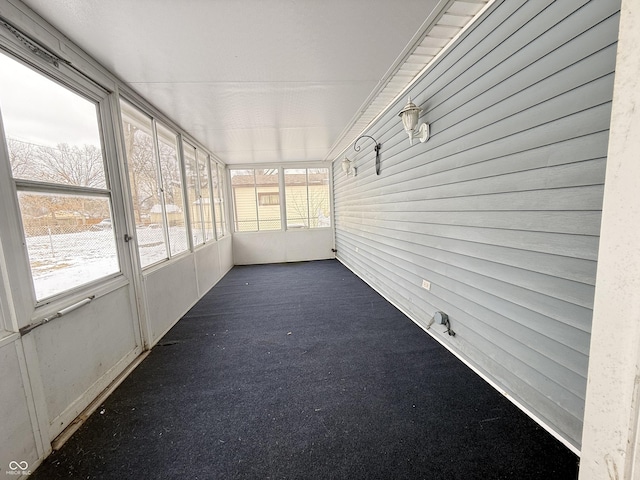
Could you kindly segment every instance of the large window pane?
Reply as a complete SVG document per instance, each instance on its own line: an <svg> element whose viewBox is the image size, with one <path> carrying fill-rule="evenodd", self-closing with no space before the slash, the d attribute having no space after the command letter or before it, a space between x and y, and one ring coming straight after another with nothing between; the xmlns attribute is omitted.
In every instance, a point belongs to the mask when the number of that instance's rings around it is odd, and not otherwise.
<svg viewBox="0 0 640 480"><path fill-rule="evenodd" d="M0 53L0 104L10 156L13 178L87 187L106 188L106 184L96 105L35 71Z"/></svg>
<svg viewBox="0 0 640 480"><path fill-rule="evenodd" d="M235 211L236 231L281 230L281 220L279 198L279 178L278 169L249 169L247 170L231 170L232 184Z"/></svg>
<svg viewBox="0 0 640 480"><path fill-rule="evenodd" d="M325 168L317 168L315 169L285 169L284 173L285 179L285 189L287 220L287 228L316 228L327 227L331 226L330 215L329 170Z"/></svg>
<svg viewBox="0 0 640 480"><path fill-rule="evenodd" d="M24 230L23 234L29 259L36 300L40 300L120 272L111 212L111 201L101 142L98 104L66 88L49 78L0 53L0 110L4 126L13 180L17 192Z"/></svg>
<svg viewBox="0 0 640 480"><path fill-rule="evenodd" d="M174 255L188 250L188 232L186 226L186 216L183 195L182 175L177 152L177 135L161 124L157 124L157 131L164 198L169 234L170 254Z"/></svg>
<svg viewBox="0 0 640 480"><path fill-rule="evenodd" d="M185 164L187 192L187 197L189 208L194 245L198 245L204 243L204 227L202 219L203 218L200 199L198 172L198 167L196 159L196 151L194 147L185 142L183 151Z"/></svg>
<svg viewBox="0 0 640 480"><path fill-rule="evenodd" d="M286 208L287 216L287 229L300 228L309 228L309 202L307 184L307 173L306 169L284 169L285 185Z"/></svg>
<svg viewBox="0 0 640 480"><path fill-rule="evenodd" d="M209 162L208 155L198 149L196 153L198 166L200 200L202 214L203 224L205 235L205 241L209 241L215 238L213 228L213 212L211 202L211 190L209 182Z"/></svg>
<svg viewBox="0 0 640 480"><path fill-rule="evenodd" d="M227 235L227 226L225 210L225 205L226 187L225 189L226 181L225 172L222 165L217 165L218 176L217 188L215 196L215 211L217 226L217 231L218 239L226 235Z"/></svg>
<svg viewBox="0 0 640 480"><path fill-rule="evenodd" d="M213 207L214 211L215 223L215 229L217 238L221 238L224 234L223 234L221 226L220 199L220 188L218 174L218 165L212 159L210 162L210 169L212 188Z"/></svg>
<svg viewBox="0 0 640 480"><path fill-rule="evenodd" d="M256 198L258 202L258 226L259 230L277 230L281 229L281 216L280 203L277 199L279 198L279 182L278 169L269 169L265 170L256 170ZM273 200L260 202L261 198L276 199L277 204Z"/></svg>
<svg viewBox="0 0 640 480"><path fill-rule="evenodd" d="M120 271L115 244L114 232L108 197L102 197L41 193L19 192L18 196L33 280L37 299L43 299Z"/></svg>
<svg viewBox="0 0 640 480"><path fill-rule="evenodd" d="M131 193L137 233L137 243L142 268L149 265L168 258L164 235L164 218L156 157L152 131L152 120L140 112L132 106L125 102L121 102L122 120Z"/></svg>
<svg viewBox="0 0 640 480"><path fill-rule="evenodd" d="M235 231L239 232L258 231L258 217L255 190L255 178L253 169L247 170L231 170L231 186L233 195L235 218Z"/></svg>

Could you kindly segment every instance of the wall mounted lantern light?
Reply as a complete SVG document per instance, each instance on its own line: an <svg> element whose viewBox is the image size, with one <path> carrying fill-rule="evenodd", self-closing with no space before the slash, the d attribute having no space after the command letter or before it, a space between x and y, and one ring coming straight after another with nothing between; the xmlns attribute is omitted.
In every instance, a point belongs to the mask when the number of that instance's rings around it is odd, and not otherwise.
<svg viewBox="0 0 640 480"><path fill-rule="evenodd" d="M342 161L342 169L344 173L348 176L351 175L355 177L356 175L357 177L357 169L354 164L356 162L349 160L346 156Z"/></svg>
<svg viewBox="0 0 640 480"><path fill-rule="evenodd" d="M422 109L411 102L410 96L407 104L399 114L402 120L405 131L408 133L411 146L413 143L413 139L418 138L421 142L425 142L429 137L429 125L423 122L417 129L419 115L422 111Z"/></svg>

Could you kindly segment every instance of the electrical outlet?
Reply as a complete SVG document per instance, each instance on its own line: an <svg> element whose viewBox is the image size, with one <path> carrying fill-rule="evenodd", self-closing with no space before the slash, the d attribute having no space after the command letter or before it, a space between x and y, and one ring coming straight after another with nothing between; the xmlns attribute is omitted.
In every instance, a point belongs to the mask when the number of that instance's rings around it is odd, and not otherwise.
<svg viewBox="0 0 640 480"><path fill-rule="evenodd" d="M431 287L431 283L428 281L423 279L422 282L422 288L423 288L429 291Z"/></svg>

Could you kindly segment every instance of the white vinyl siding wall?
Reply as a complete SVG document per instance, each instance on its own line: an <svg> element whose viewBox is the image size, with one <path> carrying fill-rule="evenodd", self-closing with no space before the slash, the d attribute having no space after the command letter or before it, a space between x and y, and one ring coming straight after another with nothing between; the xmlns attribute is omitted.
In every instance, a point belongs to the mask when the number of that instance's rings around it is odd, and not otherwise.
<svg viewBox="0 0 640 480"><path fill-rule="evenodd" d="M447 312L456 337L447 336L442 326L433 325L430 330L576 449L580 448L603 189L618 26L619 1L539 1L531 2L499 1L387 112L366 133L382 143L380 176L375 175L374 152L368 144L356 155L348 150L358 169L357 177L346 177L340 168L334 168L336 245L338 258L425 328L436 310ZM424 110L419 120L430 123L431 139L411 146L397 115L409 97ZM421 287L422 278L431 282L430 292Z"/></svg>

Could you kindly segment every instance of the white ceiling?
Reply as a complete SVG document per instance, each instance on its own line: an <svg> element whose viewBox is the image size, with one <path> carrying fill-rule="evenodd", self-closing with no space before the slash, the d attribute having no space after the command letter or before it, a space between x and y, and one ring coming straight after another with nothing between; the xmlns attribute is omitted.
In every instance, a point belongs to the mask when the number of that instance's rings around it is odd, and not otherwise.
<svg viewBox="0 0 640 480"><path fill-rule="evenodd" d="M450 8L451 0L98 0L24 0L25 3L182 127L227 164L324 160L334 153L336 145L353 141L354 123L371 102L373 94L388 82L393 71L424 36L445 6ZM457 4L475 4L476 12L487 0L466 0ZM466 16L455 21L465 23L472 17Z"/></svg>

